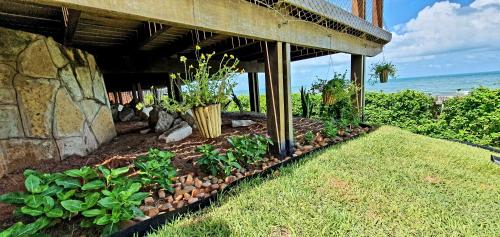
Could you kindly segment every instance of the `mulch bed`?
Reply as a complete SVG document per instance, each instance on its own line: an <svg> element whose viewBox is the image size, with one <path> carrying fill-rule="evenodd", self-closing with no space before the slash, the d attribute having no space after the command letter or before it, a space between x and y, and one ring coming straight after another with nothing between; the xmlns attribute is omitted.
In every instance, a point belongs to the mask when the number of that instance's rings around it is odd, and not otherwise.
<svg viewBox="0 0 500 237"><path fill-rule="evenodd" d="M215 139L206 139L201 136L198 131L194 130L192 135L183 141L166 144L158 139L159 133L139 134L139 130L144 128L144 123L116 124L121 134L109 143L102 146L91 154L84 157L76 156L69 157L60 162L48 163L43 163L27 168L38 170L42 172L57 172L89 165L105 165L111 168L126 166L132 163L137 156L146 154L149 148L153 147L174 152L177 156L171 161L178 170L174 186L176 192L172 194L158 192L152 193L147 205L140 206L142 210L151 217L163 212L169 212L213 195L235 180L252 175L280 162L276 157L266 157L262 162L248 167L243 171L225 179L209 176L197 168L193 163L200 155L195 152L195 148L203 144L211 144L222 150L229 148L227 138L234 135L253 134L267 134L266 118L261 115L251 114L223 114L223 120L222 135ZM307 131L312 131L316 134L323 130L321 121L301 118L294 118L294 130L297 142L302 142L302 138ZM0 194L17 191L24 191L24 178L21 172L11 173L0 179ZM14 207L0 202L0 229L4 229L20 220L12 215ZM316 143L315 146L298 146L297 155L325 146L329 143L334 143L366 131L362 129L358 129L352 134L346 137L333 140L326 139L320 143ZM93 235L87 231L83 232L70 223L64 223L57 225L59 230L50 231L51 236L59 233L70 233L79 235L83 233ZM250 119L257 122L249 127L231 128L230 123L231 119ZM137 223L131 220L127 226ZM124 134L123 130L132 131Z"/></svg>

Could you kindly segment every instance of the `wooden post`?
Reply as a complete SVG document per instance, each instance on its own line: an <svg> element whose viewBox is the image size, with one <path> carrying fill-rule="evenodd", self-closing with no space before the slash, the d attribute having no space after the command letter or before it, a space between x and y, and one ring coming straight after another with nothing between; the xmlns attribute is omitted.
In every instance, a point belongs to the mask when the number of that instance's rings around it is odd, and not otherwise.
<svg viewBox="0 0 500 237"><path fill-rule="evenodd" d="M142 88L140 82L138 83L137 84L138 98L139 102L144 102L144 96Z"/></svg>
<svg viewBox="0 0 500 237"><path fill-rule="evenodd" d="M372 13L372 24L380 28L383 28L383 0L373 0Z"/></svg>
<svg viewBox="0 0 500 237"><path fill-rule="evenodd" d="M138 101L138 93L137 86L134 84L132 84L132 100L137 103Z"/></svg>
<svg viewBox="0 0 500 237"><path fill-rule="evenodd" d="M274 144L271 148L271 153L277 155L282 158L293 153L294 144L293 131L293 124L291 110L290 69L290 47L289 43L277 42L266 42L265 45L266 94L267 122L268 133Z"/></svg>
<svg viewBox="0 0 500 237"><path fill-rule="evenodd" d="M124 104L122 93L120 90L118 93L118 99L120 104Z"/></svg>
<svg viewBox="0 0 500 237"><path fill-rule="evenodd" d="M361 116L362 120L364 119L364 106L365 102L364 99L364 95L365 61L365 56L361 55L351 55L351 81L354 82L357 88L354 104L357 108L360 116Z"/></svg>
<svg viewBox="0 0 500 237"><path fill-rule="evenodd" d="M359 17L363 19L366 19L366 0L352 0L352 14Z"/></svg>
<svg viewBox="0 0 500 237"><path fill-rule="evenodd" d="M258 74L255 72L249 72L248 75L249 94L250 100L250 111L260 113L260 99L259 101L260 96L258 82Z"/></svg>

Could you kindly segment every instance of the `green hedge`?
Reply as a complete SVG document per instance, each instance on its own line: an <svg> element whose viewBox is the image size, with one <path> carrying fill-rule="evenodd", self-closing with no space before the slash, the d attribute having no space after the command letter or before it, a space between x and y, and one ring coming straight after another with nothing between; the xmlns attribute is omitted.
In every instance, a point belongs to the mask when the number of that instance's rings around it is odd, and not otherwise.
<svg viewBox="0 0 500 237"><path fill-rule="evenodd" d="M425 93L412 90L406 90L396 93L388 93L372 92L366 93L365 122L371 124L380 125L384 124L396 126L421 134L439 138L454 139L484 145L500 147L500 89L491 89L482 87L472 90L469 95L450 99L445 102L440 114L440 108L435 106L433 97ZM300 93L292 94L293 114L296 116L301 116ZM313 110L313 117L318 117L321 103L321 95L317 94L312 96L315 106ZM249 110L249 96L239 96L245 110ZM260 100L261 111L265 113L265 96L261 95ZM238 107L231 103L228 108L229 111L238 111Z"/></svg>

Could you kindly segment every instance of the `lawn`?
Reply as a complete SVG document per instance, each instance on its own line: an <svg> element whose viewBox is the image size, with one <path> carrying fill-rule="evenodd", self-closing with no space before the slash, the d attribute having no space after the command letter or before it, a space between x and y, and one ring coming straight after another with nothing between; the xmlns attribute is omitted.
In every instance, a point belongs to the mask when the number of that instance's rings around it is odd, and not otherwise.
<svg viewBox="0 0 500 237"><path fill-rule="evenodd" d="M366 136L309 157L304 161L282 169L270 179L262 179L244 183L224 197L217 203L201 212L183 217L159 230L150 236L498 236L500 232L500 166L493 165L489 160L491 152L476 148L414 134L394 127L385 126Z"/></svg>

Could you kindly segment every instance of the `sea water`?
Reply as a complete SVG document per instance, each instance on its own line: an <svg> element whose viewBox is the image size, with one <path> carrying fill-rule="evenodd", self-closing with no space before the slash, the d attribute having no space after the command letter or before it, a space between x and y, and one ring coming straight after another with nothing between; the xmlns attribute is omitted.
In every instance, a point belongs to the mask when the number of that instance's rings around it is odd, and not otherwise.
<svg viewBox="0 0 500 237"><path fill-rule="evenodd" d="M391 79L386 83L378 83L372 84L367 81L366 84L366 91L373 92L379 92L390 93L397 92L402 90L409 89L420 91L436 96L450 96L467 93L474 88L477 88L481 86L491 88L500 88L500 71L496 72L473 73L448 75L403 78ZM309 88L313 81L313 79L303 80L298 80L292 77L292 93L299 93L302 86ZM238 79L238 84L235 90L235 94L248 94L248 82L243 77ZM259 74L259 85L260 93L265 94L264 74Z"/></svg>

